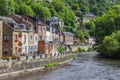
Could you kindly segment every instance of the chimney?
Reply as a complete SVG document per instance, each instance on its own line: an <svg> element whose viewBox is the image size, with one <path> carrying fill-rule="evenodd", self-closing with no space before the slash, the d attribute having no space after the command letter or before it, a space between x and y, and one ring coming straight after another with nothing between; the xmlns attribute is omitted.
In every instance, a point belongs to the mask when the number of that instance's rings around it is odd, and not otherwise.
<svg viewBox="0 0 120 80"><path fill-rule="evenodd" d="M22 24L24 22L24 18L22 18L21 21Z"/></svg>
<svg viewBox="0 0 120 80"><path fill-rule="evenodd" d="M46 23L46 17L44 15L42 18L42 21L45 25Z"/></svg>

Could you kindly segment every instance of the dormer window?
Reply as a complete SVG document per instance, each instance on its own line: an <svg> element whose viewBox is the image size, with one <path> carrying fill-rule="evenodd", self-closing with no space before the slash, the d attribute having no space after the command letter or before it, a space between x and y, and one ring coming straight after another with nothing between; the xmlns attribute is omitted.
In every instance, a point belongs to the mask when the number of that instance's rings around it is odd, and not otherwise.
<svg viewBox="0 0 120 80"><path fill-rule="evenodd" d="M29 30L32 31L33 29L33 25L31 23L29 26Z"/></svg>
<svg viewBox="0 0 120 80"><path fill-rule="evenodd" d="M14 28L15 30L19 30L19 27L18 26L14 24Z"/></svg>
<svg viewBox="0 0 120 80"><path fill-rule="evenodd" d="M37 24L41 24L41 21L40 20L36 21L39 23Z"/></svg>
<svg viewBox="0 0 120 80"><path fill-rule="evenodd" d="M17 25L21 28L19 29L26 30L26 26L23 24L22 24Z"/></svg>

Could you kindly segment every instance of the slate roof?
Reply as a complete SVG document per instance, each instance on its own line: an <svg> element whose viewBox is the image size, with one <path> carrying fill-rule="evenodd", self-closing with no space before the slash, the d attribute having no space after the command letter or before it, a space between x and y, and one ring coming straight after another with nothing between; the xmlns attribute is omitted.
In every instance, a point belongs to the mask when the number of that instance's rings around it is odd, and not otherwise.
<svg viewBox="0 0 120 80"><path fill-rule="evenodd" d="M63 32L64 35L73 36L73 33L69 32Z"/></svg>

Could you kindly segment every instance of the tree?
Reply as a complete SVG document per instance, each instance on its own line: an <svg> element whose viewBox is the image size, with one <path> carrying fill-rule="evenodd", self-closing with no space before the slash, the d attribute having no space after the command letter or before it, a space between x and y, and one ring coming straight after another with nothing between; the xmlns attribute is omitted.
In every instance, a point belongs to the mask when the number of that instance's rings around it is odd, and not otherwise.
<svg viewBox="0 0 120 80"><path fill-rule="evenodd" d="M31 16L35 15L35 14L30 6L28 6L24 3L20 5L19 8L19 14L26 14Z"/></svg>
<svg viewBox="0 0 120 80"><path fill-rule="evenodd" d="M19 10L17 3L13 0L4 0L6 1L0 0L0 15L6 16L17 13L18 11L16 10Z"/></svg>
<svg viewBox="0 0 120 80"><path fill-rule="evenodd" d="M72 3L72 9L76 11L77 10L79 10L79 5L74 3L73 5Z"/></svg>
<svg viewBox="0 0 120 80"><path fill-rule="evenodd" d="M105 36L112 34L112 32L114 32L118 30L120 30L120 23L118 21L120 18L120 14L119 16L120 12L119 8L120 9L119 7L120 7L120 6L115 6L109 11L109 12L102 16L97 18L94 22L95 26L92 30L92 34L95 36L96 40L97 43L100 44L101 44Z"/></svg>
<svg viewBox="0 0 120 80"><path fill-rule="evenodd" d="M120 53L119 49L120 51L120 31L117 32L112 34L113 35L107 36L105 37L103 41L103 42L99 48L100 48L100 50L101 54L109 57L120 57L119 51Z"/></svg>
<svg viewBox="0 0 120 80"><path fill-rule="evenodd" d="M53 0L52 3L53 6L57 13L58 12L63 12L65 8L64 3L60 0Z"/></svg>
<svg viewBox="0 0 120 80"><path fill-rule="evenodd" d="M45 7L44 7L41 5L36 4L32 4L31 6L36 15L40 17L46 16L47 18L51 17L51 14L49 8Z"/></svg>
<svg viewBox="0 0 120 80"><path fill-rule="evenodd" d="M51 16L58 16L58 15L54 8L51 8L50 10Z"/></svg>

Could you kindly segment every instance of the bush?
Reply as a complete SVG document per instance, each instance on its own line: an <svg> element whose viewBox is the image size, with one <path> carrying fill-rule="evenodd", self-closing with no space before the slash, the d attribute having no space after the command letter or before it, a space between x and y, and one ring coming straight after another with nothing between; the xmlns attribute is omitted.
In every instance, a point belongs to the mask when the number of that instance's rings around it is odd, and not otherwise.
<svg viewBox="0 0 120 80"><path fill-rule="evenodd" d="M109 57L119 57L120 59L120 31L117 32L112 34L113 35L107 36L105 37L102 44L100 46L98 50L99 50L102 55Z"/></svg>
<svg viewBox="0 0 120 80"><path fill-rule="evenodd" d="M78 48L75 52L74 50L73 53L78 53L85 52L85 50L79 47Z"/></svg>
<svg viewBox="0 0 120 80"><path fill-rule="evenodd" d="M78 52L85 52L85 50L79 47L78 50Z"/></svg>
<svg viewBox="0 0 120 80"><path fill-rule="evenodd" d="M54 62L46 64L45 65L46 68L52 67L55 67L59 64L57 62Z"/></svg>
<svg viewBox="0 0 120 80"><path fill-rule="evenodd" d="M93 47L89 47L87 51L89 52L94 51L94 48Z"/></svg>
<svg viewBox="0 0 120 80"><path fill-rule="evenodd" d="M62 51L63 53L65 49L61 47L57 48L58 52L62 53Z"/></svg>

